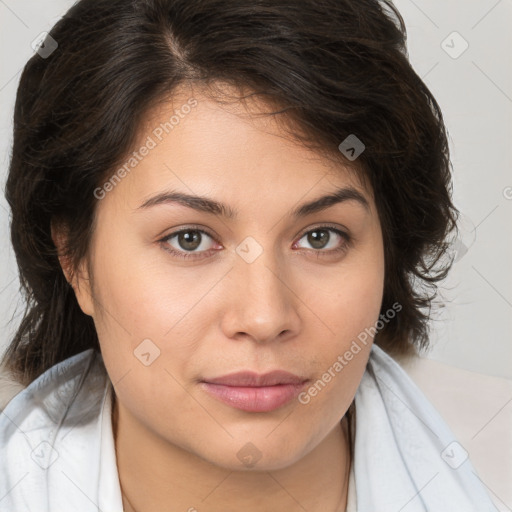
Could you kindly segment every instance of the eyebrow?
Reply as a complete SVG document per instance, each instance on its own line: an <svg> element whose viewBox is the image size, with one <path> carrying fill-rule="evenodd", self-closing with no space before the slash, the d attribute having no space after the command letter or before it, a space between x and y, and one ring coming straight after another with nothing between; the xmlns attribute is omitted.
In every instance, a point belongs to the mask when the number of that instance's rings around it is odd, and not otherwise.
<svg viewBox="0 0 512 512"><path fill-rule="evenodd" d="M233 220L237 218L238 212L227 205L207 197L191 195L180 192L164 192L151 197L138 207L135 211L144 210L157 205L177 203L198 211L221 216L227 219ZM336 189L334 192L303 204L291 212L291 216L296 219L320 212L334 205L348 201L354 201L358 203L370 212L370 206L367 200L359 191L349 186Z"/></svg>

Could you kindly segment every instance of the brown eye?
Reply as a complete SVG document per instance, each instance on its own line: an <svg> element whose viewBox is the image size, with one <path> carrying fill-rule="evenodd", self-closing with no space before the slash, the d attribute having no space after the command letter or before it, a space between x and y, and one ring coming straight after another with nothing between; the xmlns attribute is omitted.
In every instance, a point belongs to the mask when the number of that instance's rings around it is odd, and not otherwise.
<svg viewBox="0 0 512 512"><path fill-rule="evenodd" d="M192 228L186 228L168 235L159 241L163 244L165 250L178 257L189 258L193 258L202 257L203 253L209 253L208 243L204 240L208 238L213 239L213 237L203 230Z"/></svg>
<svg viewBox="0 0 512 512"><path fill-rule="evenodd" d="M300 240L305 239L312 248L318 252L334 253L339 251L346 250L347 247L350 241L349 235L338 229L328 226L319 226L305 233Z"/></svg>

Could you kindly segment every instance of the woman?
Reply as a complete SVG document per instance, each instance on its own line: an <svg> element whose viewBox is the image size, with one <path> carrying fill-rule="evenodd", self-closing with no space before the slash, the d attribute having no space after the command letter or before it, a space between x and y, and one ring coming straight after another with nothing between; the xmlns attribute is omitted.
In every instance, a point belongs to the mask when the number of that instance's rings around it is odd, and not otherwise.
<svg viewBox="0 0 512 512"><path fill-rule="evenodd" d="M450 166L445 128L437 102L407 62L404 22L391 3L338 1L142 0L81 0L58 22L23 72L15 106L13 154L5 193L12 210L12 240L29 306L3 361L26 388L9 402L0 421L1 470L0 510L83 511L318 511L479 511L496 509L442 419L390 356L417 352L428 345L428 308L451 263L444 257L457 212L450 198Z"/></svg>

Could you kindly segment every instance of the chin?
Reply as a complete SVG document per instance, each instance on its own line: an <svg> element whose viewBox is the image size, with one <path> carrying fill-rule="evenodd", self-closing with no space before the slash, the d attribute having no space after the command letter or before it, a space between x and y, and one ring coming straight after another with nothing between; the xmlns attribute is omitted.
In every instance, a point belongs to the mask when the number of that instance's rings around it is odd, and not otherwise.
<svg viewBox="0 0 512 512"><path fill-rule="evenodd" d="M283 469L293 464L299 460L304 451L299 449L291 452L283 452L283 441L276 436L275 442L263 441L249 441L241 442L235 440L220 453L218 444L216 444L216 453L198 454L201 458L214 465L232 471L250 471L254 472L273 471Z"/></svg>

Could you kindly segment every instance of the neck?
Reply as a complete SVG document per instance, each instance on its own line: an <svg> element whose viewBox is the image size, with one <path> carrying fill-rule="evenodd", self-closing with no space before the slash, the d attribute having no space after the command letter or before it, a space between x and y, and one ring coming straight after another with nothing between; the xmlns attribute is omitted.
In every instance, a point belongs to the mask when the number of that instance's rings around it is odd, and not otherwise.
<svg viewBox="0 0 512 512"><path fill-rule="evenodd" d="M194 512L206 509L211 512L242 509L247 512L287 510L291 512L307 510L311 512L330 510L344 512L346 508L350 462L351 462L348 417L344 417L319 445L297 462L283 469L271 471L232 471L216 466L181 448L164 441L150 432L115 400L112 418L119 476L123 497L124 512L161 512L171 509Z"/></svg>

